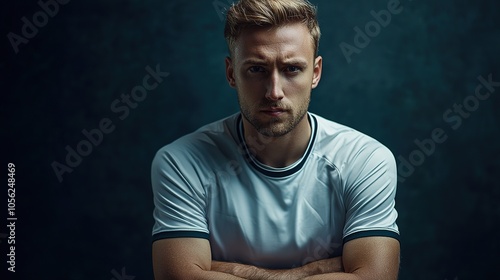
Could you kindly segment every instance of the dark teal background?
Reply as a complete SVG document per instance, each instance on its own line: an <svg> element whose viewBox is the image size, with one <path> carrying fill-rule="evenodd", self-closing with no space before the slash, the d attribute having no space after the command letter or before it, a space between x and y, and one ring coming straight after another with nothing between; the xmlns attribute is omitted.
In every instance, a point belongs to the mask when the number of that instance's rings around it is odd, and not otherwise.
<svg viewBox="0 0 500 280"><path fill-rule="evenodd" d="M7 37L9 31L21 35L22 17L30 19L40 8L36 1L10 2L1 5L2 58L0 65L3 176L7 175L7 162L16 163L16 208L18 220L16 230L16 266L18 279L117 279L112 272L124 269L137 280L152 279L151 257L152 197L149 174L151 159L160 147L201 126L238 111L236 95L224 79L225 42L222 35L223 24L212 0L202 1L88 1L74 0L61 7L59 12L15 53ZM342 42L354 45L355 26L362 28L373 18L369 11L386 9L388 0L336 1L317 0L322 36L320 52L324 60L323 77L312 98L311 111L371 135L406 160L417 147L414 141L428 139L435 128L442 128L447 137L406 180L398 185L397 204L402 246L401 279L494 279L500 259L499 223L500 219L499 148L500 124L500 86L459 124L443 119L444 113L474 94L479 75L499 82L500 4L496 1L444 1L401 0L402 13L392 16L391 22L347 63L338 44ZM81 131L97 128L102 118L109 118L115 127L88 156L59 182L51 166L54 160L64 165L67 145L74 148L85 138ZM154 68L157 64L170 75L122 120L110 107L113 101L142 83L148 65ZM6 271L6 238L1 243L1 270ZM2 202L2 218L8 207ZM0 233L8 232L3 225Z"/></svg>

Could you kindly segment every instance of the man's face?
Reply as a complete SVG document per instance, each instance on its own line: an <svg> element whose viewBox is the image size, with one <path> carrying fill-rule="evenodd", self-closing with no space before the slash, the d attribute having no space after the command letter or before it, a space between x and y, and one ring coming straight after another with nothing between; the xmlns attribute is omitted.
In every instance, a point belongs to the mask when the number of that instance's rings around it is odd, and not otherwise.
<svg viewBox="0 0 500 280"><path fill-rule="evenodd" d="M278 137L286 134L294 129L299 123L308 121L304 117L308 109L312 89L316 87L321 77L322 57L313 58L315 52L309 31L303 23L294 23L275 28L254 28L243 31L235 44L232 57L226 59L226 74L229 84L237 90L241 112L246 120L261 134L271 137Z"/></svg>

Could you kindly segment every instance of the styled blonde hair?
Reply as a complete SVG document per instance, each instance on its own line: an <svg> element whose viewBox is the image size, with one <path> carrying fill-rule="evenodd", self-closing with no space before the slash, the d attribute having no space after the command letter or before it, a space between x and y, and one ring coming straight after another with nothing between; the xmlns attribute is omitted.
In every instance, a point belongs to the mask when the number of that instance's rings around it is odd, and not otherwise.
<svg viewBox="0 0 500 280"><path fill-rule="evenodd" d="M236 41L244 29L254 27L279 27L291 23L302 22L307 26L310 32L316 57L318 54L319 42L321 34L317 18L317 14L316 7L306 0L241 0L230 7L227 12L224 34L231 56L233 53Z"/></svg>

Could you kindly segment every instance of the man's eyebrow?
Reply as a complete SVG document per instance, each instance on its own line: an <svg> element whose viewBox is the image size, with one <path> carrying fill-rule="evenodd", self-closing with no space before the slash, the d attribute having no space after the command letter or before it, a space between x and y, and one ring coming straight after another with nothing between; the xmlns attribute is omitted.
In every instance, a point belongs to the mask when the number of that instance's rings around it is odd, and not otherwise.
<svg viewBox="0 0 500 280"><path fill-rule="evenodd" d="M251 58L244 60L242 64L245 65L251 64L254 65L262 65L267 64L267 61L266 60Z"/></svg>
<svg viewBox="0 0 500 280"><path fill-rule="evenodd" d="M292 58L290 59L285 59L285 60L281 62L281 64L292 65L294 65L307 66L308 64L306 60L298 58ZM244 60L242 64L245 65L264 65L268 64L268 61L261 59L250 58L245 60Z"/></svg>
<svg viewBox="0 0 500 280"><path fill-rule="evenodd" d="M308 64L307 60L299 58L292 58L290 59L286 59L282 62L285 64L292 65L299 65L304 67L308 65Z"/></svg>

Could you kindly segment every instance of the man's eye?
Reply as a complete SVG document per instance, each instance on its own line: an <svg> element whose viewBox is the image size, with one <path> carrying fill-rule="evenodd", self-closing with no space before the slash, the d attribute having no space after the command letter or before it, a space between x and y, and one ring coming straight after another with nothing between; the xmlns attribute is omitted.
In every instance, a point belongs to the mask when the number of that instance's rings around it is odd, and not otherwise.
<svg viewBox="0 0 500 280"><path fill-rule="evenodd" d="M295 73L300 71L303 70L299 67L295 66L290 66L286 68L286 71L289 72Z"/></svg>
<svg viewBox="0 0 500 280"><path fill-rule="evenodd" d="M259 66L253 66L249 68L249 71L252 73L256 73L263 72L265 71L263 67Z"/></svg>

